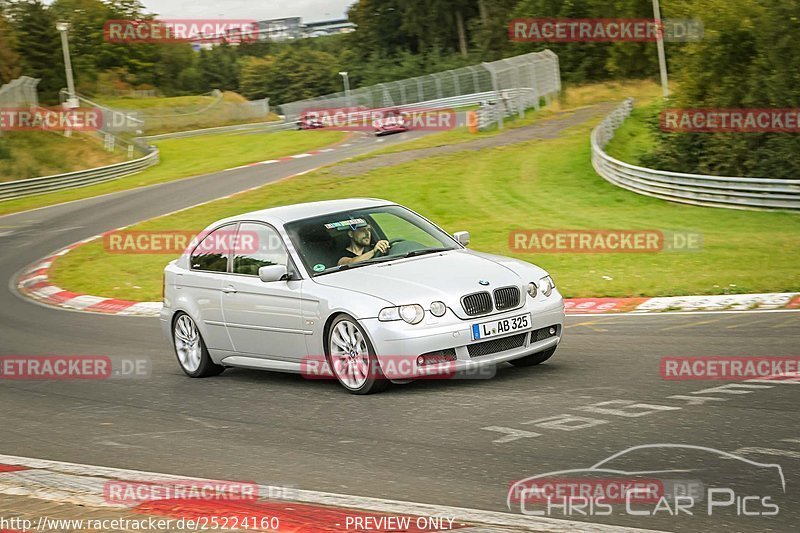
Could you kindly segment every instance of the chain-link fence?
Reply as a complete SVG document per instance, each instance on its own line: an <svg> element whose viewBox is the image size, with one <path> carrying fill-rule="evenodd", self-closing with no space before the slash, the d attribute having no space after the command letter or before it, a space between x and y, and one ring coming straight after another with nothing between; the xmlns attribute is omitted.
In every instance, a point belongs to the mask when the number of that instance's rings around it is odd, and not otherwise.
<svg viewBox="0 0 800 533"><path fill-rule="evenodd" d="M261 122L269 120L270 112L269 99L250 101L227 101L225 96L219 89L203 96L210 96L210 101L192 105L170 106L155 106L150 108L134 109L111 108L81 95L76 95L81 106L101 109L103 118L103 131L128 137L153 135L165 133L217 127L250 122ZM66 101L66 90L62 90L61 102Z"/></svg>
<svg viewBox="0 0 800 533"><path fill-rule="evenodd" d="M0 87L0 108L13 108L38 107L38 99L37 86L40 80L26 76L22 76ZM0 135L4 134L1 127L0 129Z"/></svg>
<svg viewBox="0 0 800 533"><path fill-rule="evenodd" d="M542 52L526 54L482 64L490 73L494 90L499 96L496 101L500 107L497 114L497 119L501 128L504 116L518 115L524 117L526 109L530 108L539 109L543 98L546 104L561 91L561 84L559 64L557 55L548 49Z"/></svg>
<svg viewBox="0 0 800 533"><path fill-rule="evenodd" d="M153 151L153 147L134 138L143 127L143 122L133 114L123 111L109 108L101 105L80 95L75 95L81 108L91 108L100 110L101 123L98 129L82 132L88 135L92 135L102 140L104 147L107 151L121 150L126 152L128 158L132 159L136 152L147 155ZM67 89L61 89L60 94L60 99L63 107L70 98ZM72 134L68 131L67 136Z"/></svg>
<svg viewBox="0 0 800 533"><path fill-rule="evenodd" d="M279 108L288 121L297 120L304 111L314 109L347 108L365 107L370 109L408 106L427 107L435 106L444 107L467 106L486 101L500 102L504 112L500 115L500 124L502 128L502 115L519 114L524 117L525 108L538 108L542 99L548 100L560 92L561 84L558 58L552 51L530 53L502 60L393 82L383 83L346 92L341 92L304 100L282 104Z"/></svg>

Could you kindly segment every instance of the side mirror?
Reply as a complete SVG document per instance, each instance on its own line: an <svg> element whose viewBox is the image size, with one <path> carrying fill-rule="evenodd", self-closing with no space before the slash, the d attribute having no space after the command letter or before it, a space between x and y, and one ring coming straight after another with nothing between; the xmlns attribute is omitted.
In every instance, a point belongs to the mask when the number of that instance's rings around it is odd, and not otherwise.
<svg viewBox="0 0 800 533"><path fill-rule="evenodd" d="M284 265L271 265L267 266L259 267L259 277L262 282L270 282L279 281L287 277L287 267Z"/></svg>
<svg viewBox="0 0 800 533"><path fill-rule="evenodd" d="M470 236L469 232L465 231L454 232L453 236L459 243L466 247L470 241Z"/></svg>

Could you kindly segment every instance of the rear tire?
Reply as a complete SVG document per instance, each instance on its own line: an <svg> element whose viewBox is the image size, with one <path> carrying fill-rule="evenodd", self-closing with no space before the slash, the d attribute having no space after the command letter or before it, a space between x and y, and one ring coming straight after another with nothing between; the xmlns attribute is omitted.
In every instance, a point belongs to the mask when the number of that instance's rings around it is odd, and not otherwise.
<svg viewBox="0 0 800 533"><path fill-rule="evenodd" d="M172 328L173 344L180 367L187 375L193 378L201 378L214 376L223 372L225 367L215 364L212 360L195 322L188 314L180 312L175 315Z"/></svg>
<svg viewBox="0 0 800 533"><path fill-rule="evenodd" d="M326 341L326 356L329 367L341 385L349 392L353 394L363 395L375 393L385 390L389 383L381 371L375 351L366 333L356 320L349 316L343 314L335 318L329 329Z"/></svg>
<svg viewBox="0 0 800 533"><path fill-rule="evenodd" d="M549 359L555 352L557 347L553 347L553 348L517 359L508 362L517 367L528 367L537 365L542 363Z"/></svg>

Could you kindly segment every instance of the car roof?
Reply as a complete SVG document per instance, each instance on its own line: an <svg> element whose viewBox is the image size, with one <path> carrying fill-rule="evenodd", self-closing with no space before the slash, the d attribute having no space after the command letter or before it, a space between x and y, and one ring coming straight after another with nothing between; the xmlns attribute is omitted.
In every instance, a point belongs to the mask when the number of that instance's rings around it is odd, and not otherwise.
<svg viewBox="0 0 800 533"><path fill-rule="evenodd" d="M397 204L386 200L373 198L351 198L347 199L330 200L287 205L241 214L217 222L223 223L241 220L254 220L284 224L294 221L331 213Z"/></svg>

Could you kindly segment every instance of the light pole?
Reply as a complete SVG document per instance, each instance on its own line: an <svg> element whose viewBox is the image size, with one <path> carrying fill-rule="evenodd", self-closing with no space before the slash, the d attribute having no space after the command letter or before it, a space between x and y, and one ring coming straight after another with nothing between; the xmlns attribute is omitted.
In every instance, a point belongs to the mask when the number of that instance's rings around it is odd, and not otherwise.
<svg viewBox="0 0 800 533"><path fill-rule="evenodd" d="M665 100L669 97L668 84L668 78L663 37L663 26L660 14L659 0L652 0L653 6L654 19L658 29L657 42L657 47L663 96Z"/></svg>
<svg viewBox="0 0 800 533"><path fill-rule="evenodd" d="M346 71L340 71L339 73L343 78L345 93L347 99L349 100L350 94L350 90L348 72Z"/></svg>
<svg viewBox="0 0 800 533"><path fill-rule="evenodd" d="M57 22L56 29L60 32L64 59L67 83L68 96L66 104L67 108L75 108L79 107L79 103L75 91L73 76L69 51L68 38L67 33L70 26L68 22L62 22Z"/></svg>

